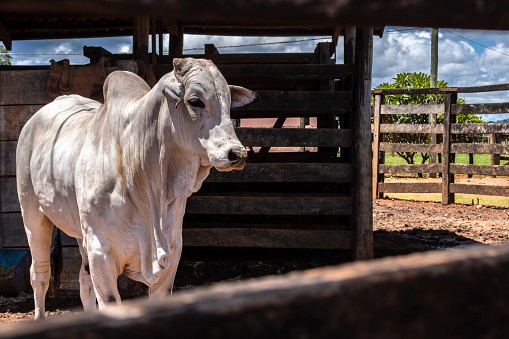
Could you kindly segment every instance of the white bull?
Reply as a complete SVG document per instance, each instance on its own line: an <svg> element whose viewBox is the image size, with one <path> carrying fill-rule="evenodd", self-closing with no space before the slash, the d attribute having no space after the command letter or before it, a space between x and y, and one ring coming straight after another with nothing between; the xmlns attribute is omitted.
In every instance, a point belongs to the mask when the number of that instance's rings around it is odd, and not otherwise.
<svg viewBox="0 0 509 339"><path fill-rule="evenodd" d="M77 238L83 260L80 272L80 293L85 311L95 310L97 298L100 309L108 302L121 303L116 280L122 273L149 286L150 296L167 294L171 292L182 248L182 224L187 198L199 189L213 167L221 171L244 168L247 152L236 136L230 117L230 108L239 107L257 100L256 94L242 87L230 86L212 62L193 59L174 59L174 72L165 75L152 89L137 75L120 71L112 73L104 84L104 104L75 95L60 97L37 112L24 127L19 138L16 156L18 193L26 231L33 259L30 274L35 300L35 318L44 318L45 300L50 278L50 247L53 224L73 238Z"/></svg>

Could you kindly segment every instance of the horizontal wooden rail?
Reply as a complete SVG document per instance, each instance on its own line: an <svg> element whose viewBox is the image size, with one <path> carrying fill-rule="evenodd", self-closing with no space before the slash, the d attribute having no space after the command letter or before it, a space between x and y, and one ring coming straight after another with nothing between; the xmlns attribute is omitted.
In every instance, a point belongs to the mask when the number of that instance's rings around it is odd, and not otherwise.
<svg viewBox="0 0 509 339"><path fill-rule="evenodd" d="M387 114L385 115L394 114L444 114L445 104L410 104L408 105L381 105L381 114Z"/></svg>
<svg viewBox="0 0 509 339"><path fill-rule="evenodd" d="M443 125L425 124L380 124L380 132L383 133L432 133L443 134Z"/></svg>
<svg viewBox="0 0 509 339"><path fill-rule="evenodd" d="M455 114L498 114L505 113L509 112L509 103L491 103L487 104L452 104L452 113Z"/></svg>
<svg viewBox="0 0 509 339"><path fill-rule="evenodd" d="M378 186L380 192L387 193L442 193L442 183L395 183L389 182L391 183L379 183Z"/></svg>
<svg viewBox="0 0 509 339"><path fill-rule="evenodd" d="M183 234L183 238L184 246L208 246L231 247L248 247L271 248L294 248L311 249L315 248L326 249L352 249L352 231L316 230L274 229L260 229L250 224L250 228L186 228L184 225Z"/></svg>
<svg viewBox="0 0 509 339"><path fill-rule="evenodd" d="M409 164L395 165L391 165L379 164L379 173L388 173L392 174L397 173L440 173L442 170L442 164Z"/></svg>
<svg viewBox="0 0 509 339"><path fill-rule="evenodd" d="M509 124L505 123L456 123L451 125L451 134L482 134L491 133L495 134L502 133L509 133Z"/></svg>
<svg viewBox="0 0 509 339"><path fill-rule="evenodd" d="M311 129L289 128L274 129L272 128L236 128L236 134L243 145L254 147L332 147L351 147L352 143L352 131L348 129Z"/></svg>
<svg viewBox="0 0 509 339"><path fill-rule="evenodd" d="M192 196L188 199L186 213L191 214L235 214L258 215L352 215L352 199L348 197L273 197L259 196L255 197L237 196L211 196Z"/></svg>
<svg viewBox="0 0 509 339"><path fill-rule="evenodd" d="M0 140L5 141L13 140L17 140L20 132L23 126L43 105L10 105L8 106L0 106ZM1 91L4 92L9 92L7 91Z"/></svg>
<svg viewBox="0 0 509 339"><path fill-rule="evenodd" d="M509 144L492 144L470 143L454 143L450 146L453 153L464 153L485 154L509 154Z"/></svg>
<svg viewBox="0 0 509 339"><path fill-rule="evenodd" d="M352 107L352 93L343 91L289 91L263 90L256 93L260 96L260 102L232 110L232 118L253 117L262 117L264 112L266 114L271 112L278 114L330 114L335 113L339 114L351 111Z"/></svg>
<svg viewBox="0 0 509 339"><path fill-rule="evenodd" d="M218 54L210 55L216 65L225 64L300 64L309 64L313 57L314 53L235 53L229 54ZM184 58L188 57L199 58L209 57L209 55L199 54L186 54L184 55L176 55L162 56L161 66L172 67L171 63L174 58ZM167 70L171 72L171 69Z"/></svg>
<svg viewBox="0 0 509 339"><path fill-rule="evenodd" d="M279 164L267 163L248 163L242 171L222 172L212 169L210 174L206 182L216 183L237 182L351 182L352 178L352 164L334 163L307 164L299 163L283 163Z"/></svg>
<svg viewBox="0 0 509 339"><path fill-rule="evenodd" d="M443 148L443 144L412 144L394 143L380 142L380 151L391 152L410 152L429 153L431 152L438 153L442 152Z"/></svg>
<svg viewBox="0 0 509 339"><path fill-rule="evenodd" d="M498 91L502 91L509 90L509 84L497 84L493 85L477 86L468 87L464 87L436 88L409 88L387 89L377 89L372 91L372 94L397 95L404 94L443 94L451 92L464 93L487 92Z"/></svg>
<svg viewBox="0 0 509 339"><path fill-rule="evenodd" d="M463 184L451 183L450 186L451 192L454 193L470 194L479 195L500 196L504 196L509 197L509 186L499 186L477 185Z"/></svg>
<svg viewBox="0 0 509 339"><path fill-rule="evenodd" d="M353 75L353 65L349 64L333 64L329 65L321 64L297 65L293 64L281 65L268 64L264 65L218 65L219 69L228 82L232 83L237 79L241 78L256 79L287 79L310 80L331 80Z"/></svg>
<svg viewBox="0 0 509 339"><path fill-rule="evenodd" d="M501 165L484 165L462 164L451 164L450 169L451 173L458 174L486 175L505 176L509 176L509 166Z"/></svg>

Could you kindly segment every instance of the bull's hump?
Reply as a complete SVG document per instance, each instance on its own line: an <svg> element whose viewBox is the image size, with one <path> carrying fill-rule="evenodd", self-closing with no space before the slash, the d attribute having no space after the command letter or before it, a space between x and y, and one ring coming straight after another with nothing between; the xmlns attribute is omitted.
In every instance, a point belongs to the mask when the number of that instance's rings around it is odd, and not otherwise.
<svg viewBox="0 0 509 339"><path fill-rule="evenodd" d="M150 87L148 85L142 78L135 74L127 71L115 71L106 78L103 91L105 103L115 100L131 100L139 97L150 91Z"/></svg>

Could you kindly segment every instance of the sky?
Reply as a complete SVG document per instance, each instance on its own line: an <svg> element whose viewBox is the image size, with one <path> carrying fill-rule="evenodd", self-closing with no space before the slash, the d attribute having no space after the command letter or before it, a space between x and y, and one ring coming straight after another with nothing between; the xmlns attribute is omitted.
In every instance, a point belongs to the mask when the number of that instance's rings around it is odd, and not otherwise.
<svg viewBox="0 0 509 339"><path fill-rule="evenodd" d="M472 30L439 29L439 53L438 80L444 80L452 87L474 86L494 84L509 83L509 32ZM374 57L372 80L373 87L385 82L392 82L397 73L408 72L423 72L429 74L430 64L431 28L386 27L382 38L374 37L373 53ZM130 53L132 49L132 37L118 37L114 38L59 40L25 41L14 41L11 53L13 65L48 65L51 59L60 60L66 58L70 59L72 64L86 64L89 60L81 55L83 46L101 46L113 53ZM221 54L230 53L288 53L313 52L317 42L330 40L330 38L310 37L235 37L184 35L184 54L203 54L203 45L213 43ZM465 94L459 95L469 103L509 102L509 92L490 92L479 94ZM343 41L340 37L336 54L337 63L343 62ZM485 120L506 118L508 116L484 116ZM236 46L249 44L265 44L253 46L219 48L225 46ZM276 42L306 40L290 43L278 43ZM45 55L27 55L23 53L47 54ZM166 51L168 47L165 41L164 50Z"/></svg>

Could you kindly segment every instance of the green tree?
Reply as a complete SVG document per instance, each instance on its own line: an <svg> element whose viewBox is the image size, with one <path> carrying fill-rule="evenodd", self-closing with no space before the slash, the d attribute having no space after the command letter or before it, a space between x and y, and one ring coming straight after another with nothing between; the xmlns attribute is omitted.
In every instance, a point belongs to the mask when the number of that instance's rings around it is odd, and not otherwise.
<svg viewBox="0 0 509 339"><path fill-rule="evenodd" d="M0 45L0 65L11 65L11 62L12 58L8 53L8 52L3 45Z"/></svg>
<svg viewBox="0 0 509 339"><path fill-rule="evenodd" d="M415 72L413 73L403 73L397 74L394 83L383 83L376 87L376 89L416 88L430 88L430 75ZM411 95L404 94L400 95L385 95L385 104L390 105L445 103L445 94L413 94ZM385 123L427 124L429 120L428 114L402 114L398 115L384 115ZM429 144L429 134L395 134L385 134L386 142L405 143ZM459 123L483 123L482 118L475 115L457 115L455 120ZM415 164L415 152L395 152L400 156L409 164ZM483 136L477 135L458 135L457 140L461 142L473 142ZM429 153L421 153L423 164L429 159ZM448 83L442 80L438 82L438 87L448 87ZM457 104L466 104L464 99L458 98ZM438 123L443 122L443 113L438 116Z"/></svg>

